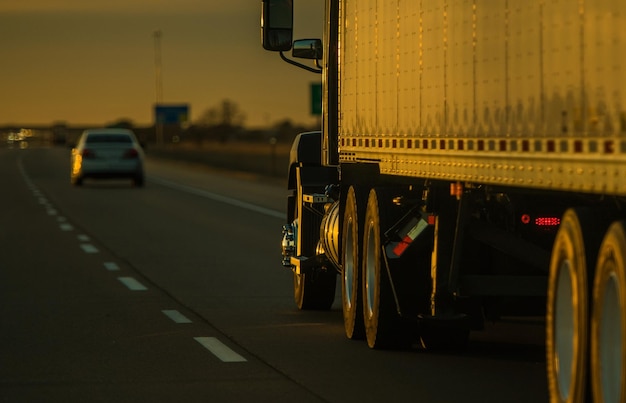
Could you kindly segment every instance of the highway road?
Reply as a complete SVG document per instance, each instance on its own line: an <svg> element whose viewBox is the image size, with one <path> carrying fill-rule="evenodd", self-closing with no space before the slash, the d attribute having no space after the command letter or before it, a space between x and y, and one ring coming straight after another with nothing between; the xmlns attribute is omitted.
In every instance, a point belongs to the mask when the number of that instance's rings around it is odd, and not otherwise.
<svg viewBox="0 0 626 403"><path fill-rule="evenodd" d="M185 165L148 160L146 187L135 188L127 181L86 182L84 188L71 187L69 180L69 149L56 148L0 149L0 401L5 402L410 402L547 402L542 323L499 323L473 335L465 353L430 353L416 347L405 351L372 351L362 342L344 338L339 297L329 312L299 312L293 302L291 273L281 268L279 243L286 191L280 183L260 178L226 175Z"/></svg>

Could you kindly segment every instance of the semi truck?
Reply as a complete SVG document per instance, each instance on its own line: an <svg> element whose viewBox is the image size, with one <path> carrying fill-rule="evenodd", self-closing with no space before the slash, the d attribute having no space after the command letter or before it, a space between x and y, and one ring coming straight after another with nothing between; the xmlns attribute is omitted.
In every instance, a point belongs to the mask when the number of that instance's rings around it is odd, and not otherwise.
<svg viewBox="0 0 626 403"><path fill-rule="evenodd" d="M321 131L299 134L292 147L288 175L287 220L282 229L282 265L293 272L295 302L300 309L329 309L334 301L336 284L340 284L345 334L349 339L365 339L372 349L405 347L420 343L425 349L463 349L471 332L482 328L486 322L523 315L545 318L546 369L551 402L626 402L626 47L626 3L620 0L450 0L428 1L390 0L326 0L323 38L293 40L293 0L262 0L261 31L263 48L278 53L283 60L320 75L323 87Z"/></svg>

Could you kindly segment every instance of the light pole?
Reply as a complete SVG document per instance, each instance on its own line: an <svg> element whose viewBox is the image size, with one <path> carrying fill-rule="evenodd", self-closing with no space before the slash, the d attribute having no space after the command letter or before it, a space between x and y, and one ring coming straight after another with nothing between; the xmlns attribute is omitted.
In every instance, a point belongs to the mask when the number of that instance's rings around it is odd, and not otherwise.
<svg viewBox="0 0 626 403"><path fill-rule="evenodd" d="M154 35L155 71L155 85L156 99L155 108L161 104L163 99L162 72L161 40L162 34L161 29L154 31L153 37ZM158 116L155 116L156 140L157 145L161 145L163 142L163 127L161 122L159 122Z"/></svg>
<svg viewBox="0 0 626 403"><path fill-rule="evenodd" d="M157 104L161 103L163 95L162 80L161 72L162 68L161 43L162 30L158 30L154 32L154 41L155 63L155 80L156 96L156 100Z"/></svg>

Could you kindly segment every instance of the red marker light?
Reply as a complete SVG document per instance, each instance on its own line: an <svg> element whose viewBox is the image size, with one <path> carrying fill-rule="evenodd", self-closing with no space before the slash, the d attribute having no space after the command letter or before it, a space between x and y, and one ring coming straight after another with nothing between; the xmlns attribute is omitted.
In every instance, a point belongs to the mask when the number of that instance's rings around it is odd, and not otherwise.
<svg viewBox="0 0 626 403"><path fill-rule="evenodd" d="M560 225L560 218L558 217L539 217L535 219L535 225L541 227L552 227Z"/></svg>

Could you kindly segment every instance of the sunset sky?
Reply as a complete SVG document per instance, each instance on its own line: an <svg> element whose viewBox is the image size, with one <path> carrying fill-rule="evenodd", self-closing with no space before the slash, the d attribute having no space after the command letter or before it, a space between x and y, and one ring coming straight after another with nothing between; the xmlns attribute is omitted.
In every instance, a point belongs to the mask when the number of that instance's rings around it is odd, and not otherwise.
<svg viewBox="0 0 626 403"><path fill-rule="evenodd" d="M279 55L262 50L259 37L260 0L0 0L0 124L50 124L62 120L71 125L111 123L120 119L129 119L137 125L151 124L153 118L152 109L156 99L154 31L161 30L163 102L168 103L189 103L193 122L206 110L217 105L225 98L235 102L246 115L246 126L263 126L287 118L300 123L311 123L316 120L310 115L309 84L320 80L319 76L288 65L279 59ZM323 0L298 0L296 4L296 37L321 37L323 18Z"/></svg>

